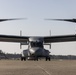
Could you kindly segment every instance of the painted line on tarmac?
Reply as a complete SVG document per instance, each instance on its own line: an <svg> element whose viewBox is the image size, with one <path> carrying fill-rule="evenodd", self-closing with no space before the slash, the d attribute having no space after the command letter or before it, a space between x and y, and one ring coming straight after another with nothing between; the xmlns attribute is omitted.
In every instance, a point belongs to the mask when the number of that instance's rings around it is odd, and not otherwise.
<svg viewBox="0 0 76 75"><path fill-rule="evenodd" d="M52 75L50 73L40 66L38 64L37 67L38 67L44 71L47 75Z"/></svg>

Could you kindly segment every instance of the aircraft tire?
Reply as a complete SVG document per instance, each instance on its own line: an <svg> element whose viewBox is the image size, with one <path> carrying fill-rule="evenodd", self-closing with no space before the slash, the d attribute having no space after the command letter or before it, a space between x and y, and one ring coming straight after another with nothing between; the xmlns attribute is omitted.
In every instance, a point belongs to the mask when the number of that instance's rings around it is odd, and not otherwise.
<svg viewBox="0 0 76 75"><path fill-rule="evenodd" d="M26 61L26 58L24 56L24 61Z"/></svg>
<svg viewBox="0 0 76 75"><path fill-rule="evenodd" d="M23 57L21 57L21 61L23 61Z"/></svg>
<svg viewBox="0 0 76 75"><path fill-rule="evenodd" d="M46 60L47 62L47 57L45 58Z"/></svg>
<svg viewBox="0 0 76 75"><path fill-rule="evenodd" d="M21 61L24 61L22 60L26 61L26 58L25 57L21 57Z"/></svg>
<svg viewBox="0 0 76 75"><path fill-rule="evenodd" d="M48 60L50 61L51 59L49 56Z"/></svg>
<svg viewBox="0 0 76 75"><path fill-rule="evenodd" d="M46 61L49 60L50 61L51 60L50 57L46 57Z"/></svg>
<svg viewBox="0 0 76 75"><path fill-rule="evenodd" d="M36 59L38 62L38 57Z"/></svg>
<svg viewBox="0 0 76 75"><path fill-rule="evenodd" d="M38 61L38 57L36 57L35 56L34 61Z"/></svg>

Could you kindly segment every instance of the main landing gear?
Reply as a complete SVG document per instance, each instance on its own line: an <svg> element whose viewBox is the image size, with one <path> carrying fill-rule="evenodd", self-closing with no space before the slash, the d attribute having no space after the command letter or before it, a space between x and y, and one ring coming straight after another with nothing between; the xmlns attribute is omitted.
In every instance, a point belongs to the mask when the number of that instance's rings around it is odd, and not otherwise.
<svg viewBox="0 0 76 75"><path fill-rule="evenodd" d="M26 61L26 57L21 57L21 61Z"/></svg>
<svg viewBox="0 0 76 75"><path fill-rule="evenodd" d="M39 61L37 60L41 59L40 60L44 58L44 57L40 58L41 57L32 57L34 58L29 60ZM26 61L27 58L25 57L21 57L21 61ZM51 58L49 57L45 57L45 59L47 61L51 61Z"/></svg>
<svg viewBox="0 0 76 75"><path fill-rule="evenodd" d="M50 61L52 59L50 57L46 57L46 61Z"/></svg>
<svg viewBox="0 0 76 75"><path fill-rule="evenodd" d="M47 61L51 61L51 58L49 57L45 57L46 62ZM38 61L39 59L39 57L35 57L34 61Z"/></svg>

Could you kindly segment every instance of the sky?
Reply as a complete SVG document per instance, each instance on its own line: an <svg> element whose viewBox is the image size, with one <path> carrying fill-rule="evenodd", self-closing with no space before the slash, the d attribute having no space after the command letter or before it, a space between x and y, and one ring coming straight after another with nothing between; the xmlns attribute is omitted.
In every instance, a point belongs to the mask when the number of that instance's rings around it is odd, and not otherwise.
<svg viewBox="0 0 76 75"><path fill-rule="evenodd" d="M66 35L75 34L76 32L76 25L75 23L65 22L51 21L47 21L43 19L49 18L53 19L55 19L53 18L58 19L56 18L61 19L59 18L64 19L69 19L76 18L76 0L0 0L0 18L27 18L27 20L18 20L14 21L2 22L0 24L0 34L9 35L20 35L20 30L22 30L22 35L25 36L50 36L50 32L49 32L51 29L51 36L56 35ZM51 51L51 54L58 55L76 55L76 42L63 42L59 43L53 43L51 44L51 48L50 50L48 46L46 47L45 48ZM0 42L0 50L1 50L6 53L21 53L22 51L23 50L29 48L26 46L22 46L22 49L20 49L20 44L18 43L12 43L4 42Z"/></svg>

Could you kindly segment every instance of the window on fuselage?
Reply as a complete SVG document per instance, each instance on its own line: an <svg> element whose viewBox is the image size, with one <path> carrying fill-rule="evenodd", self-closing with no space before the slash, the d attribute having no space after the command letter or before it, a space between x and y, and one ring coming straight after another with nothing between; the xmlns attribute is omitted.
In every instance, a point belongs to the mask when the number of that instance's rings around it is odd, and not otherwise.
<svg viewBox="0 0 76 75"><path fill-rule="evenodd" d="M43 43L41 42L31 42L31 47L39 47L43 48Z"/></svg>

